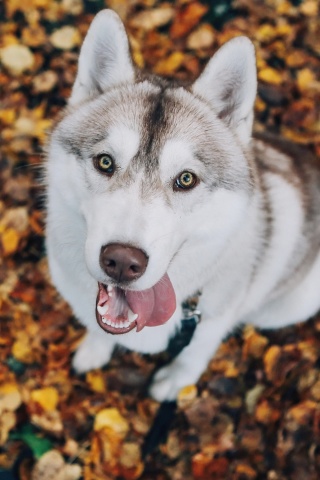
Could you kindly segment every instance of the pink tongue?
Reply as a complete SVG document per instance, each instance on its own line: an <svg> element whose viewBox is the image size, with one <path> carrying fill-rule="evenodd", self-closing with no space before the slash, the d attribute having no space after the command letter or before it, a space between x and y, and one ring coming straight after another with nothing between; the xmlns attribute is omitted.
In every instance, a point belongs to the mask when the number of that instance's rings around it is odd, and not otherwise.
<svg viewBox="0 0 320 480"><path fill-rule="evenodd" d="M141 331L144 326L155 326L162 325L170 319L176 308L176 299L174 290L171 282L167 274L165 274L156 285L149 289L142 291L126 291L126 297L127 301L132 311L139 315L136 321L137 325L137 332Z"/></svg>

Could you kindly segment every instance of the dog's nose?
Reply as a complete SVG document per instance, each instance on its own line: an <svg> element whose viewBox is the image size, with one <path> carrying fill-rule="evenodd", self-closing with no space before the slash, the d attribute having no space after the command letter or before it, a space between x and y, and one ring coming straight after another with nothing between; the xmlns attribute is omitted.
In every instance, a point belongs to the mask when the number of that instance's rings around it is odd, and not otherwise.
<svg viewBox="0 0 320 480"><path fill-rule="evenodd" d="M115 243L102 246L100 254L100 266L108 276L119 282L126 281L126 282L135 280L141 277L145 271L148 263L148 258L144 252L140 249L126 245Z"/></svg>

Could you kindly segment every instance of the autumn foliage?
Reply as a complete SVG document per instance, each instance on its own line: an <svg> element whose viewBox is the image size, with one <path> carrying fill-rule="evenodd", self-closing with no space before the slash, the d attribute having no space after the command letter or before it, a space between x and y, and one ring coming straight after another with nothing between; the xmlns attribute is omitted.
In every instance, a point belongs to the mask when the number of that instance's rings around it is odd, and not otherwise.
<svg viewBox="0 0 320 480"><path fill-rule="evenodd" d="M255 130L269 130L302 144L320 157L320 41L319 2L315 0L222 0L212 1L178 0L174 2L150 0L6 0L0 9L2 31L0 40L1 144L0 171L0 477L25 480L100 480L104 479L181 480L316 480L320 478L320 319L316 318L304 324L276 332L259 332L248 326L232 335L221 347L196 386L190 386L180 392L177 411L166 440L149 456L142 458L142 445L160 406L146 395L146 387L150 376L161 360L161 356L141 356L135 353L116 351L109 367L79 376L71 370L71 357L85 332L73 317L69 308L50 284L44 246L43 226L44 208L42 166L46 136L67 100L76 74L78 51L94 13L106 7L115 9L126 23L134 59L138 66L172 78L194 80L217 47L236 35L249 35L256 47L259 88L256 104Z"/></svg>

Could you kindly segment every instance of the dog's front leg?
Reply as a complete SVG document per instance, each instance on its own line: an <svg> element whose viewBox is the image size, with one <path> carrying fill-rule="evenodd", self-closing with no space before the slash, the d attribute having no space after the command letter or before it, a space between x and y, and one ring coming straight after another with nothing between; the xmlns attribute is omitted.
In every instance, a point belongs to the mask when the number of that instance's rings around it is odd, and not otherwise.
<svg viewBox="0 0 320 480"><path fill-rule="evenodd" d="M193 338L190 344L180 353L176 359L167 366L159 370L156 374L154 378L150 389L150 393L153 398L160 402L167 400L175 400L180 389L188 385L195 384L207 366L209 361L215 352L217 348L230 329L234 326L234 315L227 315L215 320L209 319L203 320L197 327Z"/></svg>
<svg viewBox="0 0 320 480"><path fill-rule="evenodd" d="M103 332L89 331L88 332L80 346L79 346L73 359L72 365L78 373L82 373L99 368L108 363L110 359L116 342L108 335Z"/></svg>

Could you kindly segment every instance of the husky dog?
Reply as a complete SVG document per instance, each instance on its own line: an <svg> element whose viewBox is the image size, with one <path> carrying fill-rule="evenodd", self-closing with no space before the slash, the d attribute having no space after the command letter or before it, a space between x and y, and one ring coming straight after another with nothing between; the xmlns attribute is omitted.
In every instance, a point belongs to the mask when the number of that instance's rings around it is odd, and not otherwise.
<svg viewBox="0 0 320 480"><path fill-rule="evenodd" d="M124 26L117 15L109 10L103 10L95 18L82 45L77 76L66 111L52 133L47 164L47 246L50 270L54 284L72 307L78 319L87 327L88 333L75 355L73 364L78 373L99 367L108 362L116 343L134 350L152 353L164 350L182 321L181 302L198 290L202 292L199 305L202 317L191 342L170 365L158 371L151 387L151 395L159 401L174 399L181 388L196 382L225 335L237 324L247 322L266 328L275 328L305 320L316 313L320 306L320 177L312 158L284 141L261 135L252 137L253 109L256 92L256 72L254 47L248 38L238 37L228 42L214 55L199 78L187 87L139 72L133 65Z"/></svg>

